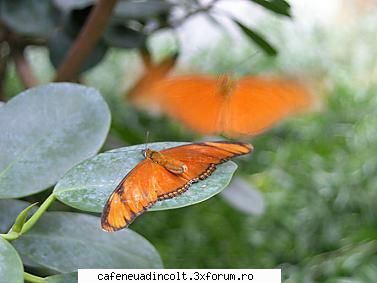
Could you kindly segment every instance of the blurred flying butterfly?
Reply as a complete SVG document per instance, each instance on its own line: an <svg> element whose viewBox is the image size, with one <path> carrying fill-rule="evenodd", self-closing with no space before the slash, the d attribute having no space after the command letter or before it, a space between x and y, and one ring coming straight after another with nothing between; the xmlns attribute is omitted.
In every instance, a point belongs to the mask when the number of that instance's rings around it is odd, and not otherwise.
<svg viewBox="0 0 377 283"><path fill-rule="evenodd" d="M147 75L139 81L138 85L144 85L136 91L132 91L129 97L130 101L140 108L158 110L179 121L186 126L199 133L207 135L222 134L229 137L252 136L264 131L271 127L276 123L296 112L302 111L310 106L312 102L312 98L307 88L291 80L253 76L247 76L237 80L228 75L214 77L207 75L189 75L165 78L156 76L158 68L154 68L152 73ZM154 80L150 78L153 73Z"/></svg>
<svg viewBox="0 0 377 283"><path fill-rule="evenodd" d="M191 184L205 179L215 171L217 165L227 161L231 158L249 153L253 150L252 146L248 144L233 142L220 141L212 142L194 143L170 148L159 151L147 149L143 152L145 159L133 168L123 179L111 195L106 203L102 214L101 223L102 229L109 232L119 230L128 226L136 217L144 212L156 202L162 200L173 198L187 191Z"/></svg>

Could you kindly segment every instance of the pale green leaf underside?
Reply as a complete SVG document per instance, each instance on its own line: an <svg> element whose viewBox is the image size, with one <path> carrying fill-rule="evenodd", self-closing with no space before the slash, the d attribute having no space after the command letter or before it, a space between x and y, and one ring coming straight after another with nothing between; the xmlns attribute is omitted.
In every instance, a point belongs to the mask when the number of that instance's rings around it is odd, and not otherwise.
<svg viewBox="0 0 377 283"><path fill-rule="evenodd" d="M69 83L54 83L33 88L23 92L12 99L0 108L0 198L16 198L32 194L43 190L53 185L72 167L83 160L94 155L102 145L106 137L110 124L110 112L100 93L95 89Z"/></svg>
<svg viewBox="0 0 377 283"><path fill-rule="evenodd" d="M143 159L142 152L146 147L146 145L136 145L105 152L85 161L72 169L63 177L55 187L54 192L59 200L70 206L86 211L97 212L102 212L104 206L108 198L125 175ZM210 177L191 186L189 190L180 196L172 199L157 202L150 210L159 210L172 209L186 206L201 202L215 195L223 190L229 183L237 167L236 163L228 162L218 166L217 170ZM159 150L184 144L175 142L150 143L148 147L154 150ZM154 172L145 172L146 177Z"/></svg>
<svg viewBox="0 0 377 283"><path fill-rule="evenodd" d="M100 225L100 218L94 216L78 213L56 212L47 212L31 230L13 243L24 261L29 263L29 265L42 267L62 273L75 272L79 268L162 268L162 263L159 255L155 249L145 238L129 229L125 229L116 233L107 233L101 230Z"/></svg>
<svg viewBox="0 0 377 283"><path fill-rule="evenodd" d="M6 283L10 282L15 283L24 283L23 276L23 265L21 260L17 252L9 242L0 237L0 283Z"/></svg>

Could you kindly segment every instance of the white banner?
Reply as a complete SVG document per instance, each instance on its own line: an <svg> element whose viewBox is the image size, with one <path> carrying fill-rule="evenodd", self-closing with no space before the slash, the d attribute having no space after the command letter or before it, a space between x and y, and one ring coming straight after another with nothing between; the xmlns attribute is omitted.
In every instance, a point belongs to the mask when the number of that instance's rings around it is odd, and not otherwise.
<svg viewBox="0 0 377 283"><path fill-rule="evenodd" d="M281 283L281 269L78 269L78 283L99 283L118 282L116 283L128 282L133 283L146 281L155 283L160 282L172 282L189 283L210 281L208 282L232 282L236 281L241 283L245 282L258 283Z"/></svg>

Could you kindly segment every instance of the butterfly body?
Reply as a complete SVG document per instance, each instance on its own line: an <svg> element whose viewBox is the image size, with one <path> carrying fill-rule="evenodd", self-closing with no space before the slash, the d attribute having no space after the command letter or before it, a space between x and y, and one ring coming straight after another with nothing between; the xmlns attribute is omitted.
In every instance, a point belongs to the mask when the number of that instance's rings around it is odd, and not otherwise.
<svg viewBox="0 0 377 283"><path fill-rule="evenodd" d="M252 146L248 144L228 142L216 142L194 143L166 149L159 151L148 149L144 151L144 159L124 177L109 198L104 208L101 220L102 228L106 231L115 231L128 226L137 216L141 214L156 202L175 197L187 191L192 184L208 177L216 170L216 165L227 161L233 157L249 153L252 151Z"/></svg>
<svg viewBox="0 0 377 283"><path fill-rule="evenodd" d="M216 81L217 94L225 99L231 95L233 91L236 86L236 80L234 80L230 75L224 74L226 75L221 75L216 79L217 83Z"/></svg>
<svg viewBox="0 0 377 283"><path fill-rule="evenodd" d="M147 148L144 152L145 159L149 159L154 162L164 167L169 171L174 174L183 174L186 170L187 172L187 166L182 162L173 158L171 158L164 156L161 152L148 149Z"/></svg>

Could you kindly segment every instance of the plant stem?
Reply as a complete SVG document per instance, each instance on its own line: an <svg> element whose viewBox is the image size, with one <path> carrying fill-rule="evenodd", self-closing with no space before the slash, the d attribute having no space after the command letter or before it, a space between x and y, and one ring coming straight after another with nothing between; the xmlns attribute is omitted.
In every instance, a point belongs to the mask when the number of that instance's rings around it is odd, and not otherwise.
<svg viewBox="0 0 377 283"><path fill-rule="evenodd" d="M8 66L9 52L9 47L7 43L5 42L1 42L0 45L0 101L4 101L6 100L4 90L4 86L6 74L7 64Z"/></svg>
<svg viewBox="0 0 377 283"><path fill-rule="evenodd" d="M118 0L99 0L93 9L81 30L77 38L68 52L63 62L58 69L55 81L68 81L76 77L81 67L101 37L111 16L114 7Z"/></svg>
<svg viewBox="0 0 377 283"><path fill-rule="evenodd" d="M25 58L24 49L16 49L12 51L12 54L16 69L19 76L23 84L26 88L29 88L37 85L38 81L35 76L27 59Z"/></svg>
<svg viewBox="0 0 377 283"><path fill-rule="evenodd" d="M145 44L140 50L142 61L144 65L145 69L146 68L152 67L153 63L152 56L149 50Z"/></svg>
<svg viewBox="0 0 377 283"><path fill-rule="evenodd" d="M24 272L23 274L24 276L24 280L28 282L35 283L44 283L46 282L44 278Z"/></svg>
<svg viewBox="0 0 377 283"><path fill-rule="evenodd" d="M10 232L6 234L0 234L0 238L1 237L6 240L9 241L11 241L17 239L19 237L19 233L14 232Z"/></svg>
<svg viewBox="0 0 377 283"><path fill-rule="evenodd" d="M56 197L54 193L52 193L42 204L38 209L32 216L24 225L20 233L20 235L27 233L35 224L52 203L55 201Z"/></svg>

